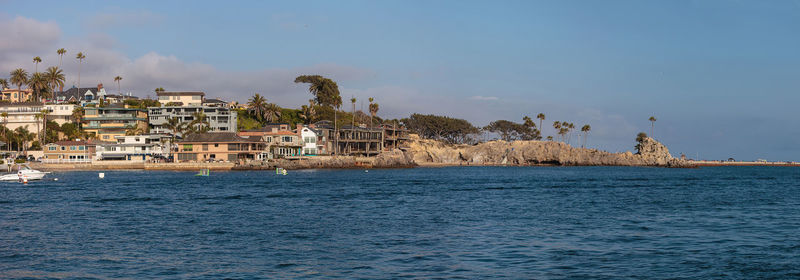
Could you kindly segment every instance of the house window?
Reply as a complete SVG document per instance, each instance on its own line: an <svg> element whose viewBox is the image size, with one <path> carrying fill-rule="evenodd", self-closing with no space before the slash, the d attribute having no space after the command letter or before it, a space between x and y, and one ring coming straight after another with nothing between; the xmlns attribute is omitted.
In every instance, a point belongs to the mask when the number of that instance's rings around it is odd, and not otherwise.
<svg viewBox="0 0 800 280"><path fill-rule="evenodd" d="M84 151L82 150L85 150L85 146L80 146L79 145L78 150Z"/></svg>
<svg viewBox="0 0 800 280"><path fill-rule="evenodd" d="M208 151L208 144L202 144L202 150L204 151Z"/></svg>
<svg viewBox="0 0 800 280"><path fill-rule="evenodd" d="M214 144L215 149L217 147L219 147L219 144Z"/></svg>
<svg viewBox="0 0 800 280"><path fill-rule="evenodd" d="M290 136L283 136L282 138L282 142L292 142L292 137Z"/></svg>
<svg viewBox="0 0 800 280"><path fill-rule="evenodd" d="M107 135L103 135L103 137L101 138L105 139L109 139L109 136Z"/></svg>
<svg viewBox="0 0 800 280"><path fill-rule="evenodd" d="M70 150L72 151L76 150L76 146L70 146Z"/></svg>
<svg viewBox="0 0 800 280"><path fill-rule="evenodd" d="M48 150L51 151L56 151L57 149L57 147L53 146L48 147Z"/></svg>
<svg viewBox="0 0 800 280"><path fill-rule="evenodd" d="M183 150L186 151L192 151L193 147L193 145L189 144L184 144L183 146Z"/></svg>
<svg viewBox="0 0 800 280"><path fill-rule="evenodd" d="M61 150L64 151L66 150L66 147L62 146L61 145Z"/></svg>

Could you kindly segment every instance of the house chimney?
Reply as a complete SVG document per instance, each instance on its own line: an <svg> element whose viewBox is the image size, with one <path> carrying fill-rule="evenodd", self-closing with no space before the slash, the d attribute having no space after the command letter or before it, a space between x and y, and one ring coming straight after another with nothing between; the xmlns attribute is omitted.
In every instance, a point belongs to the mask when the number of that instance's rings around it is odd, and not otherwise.
<svg viewBox="0 0 800 280"><path fill-rule="evenodd" d="M103 85L104 84L100 83L97 85L97 89L98 91L102 89L103 89Z"/></svg>
<svg viewBox="0 0 800 280"><path fill-rule="evenodd" d="M303 125L303 124L298 123L297 125L296 123L296 128L298 132L298 133L302 131Z"/></svg>

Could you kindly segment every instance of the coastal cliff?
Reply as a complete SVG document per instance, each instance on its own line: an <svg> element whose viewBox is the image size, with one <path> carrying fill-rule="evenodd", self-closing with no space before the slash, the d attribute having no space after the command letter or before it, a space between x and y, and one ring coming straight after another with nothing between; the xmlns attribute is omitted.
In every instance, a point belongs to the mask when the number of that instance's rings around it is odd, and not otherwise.
<svg viewBox="0 0 800 280"><path fill-rule="evenodd" d="M473 145L450 145L439 141L424 139L412 134L407 152L416 164L421 165L528 165L601 166L647 166L670 167L692 167L690 163L671 156L666 146L651 138L644 138L640 145L640 153L634 154L630 152L622 153L611 153L595 149L577 148L560 142L546 141L514 141L510 142L499 140Z"/></svg>

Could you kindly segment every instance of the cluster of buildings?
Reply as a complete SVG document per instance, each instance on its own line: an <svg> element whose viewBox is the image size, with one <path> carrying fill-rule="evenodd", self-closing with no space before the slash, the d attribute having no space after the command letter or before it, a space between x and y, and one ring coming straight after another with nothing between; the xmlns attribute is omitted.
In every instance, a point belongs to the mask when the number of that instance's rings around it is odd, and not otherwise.
<svg viewBox="0 0 800 280"><path fill-rule="evenodd" d="M238 131L237 126L237 113L232 104L216 99L206 99L204 92L156 92L161 107L135 108L125 105L125 100L137 98L130 95L114 95L106 93L101 83L95 88L74 88L58 93L46 103L22 102L18 99L25 91L4 89L0 98L9 102L0 102L0 113L7 112L9 117L2 119L9 130L26 125L29 129L37 127L37 114L44 110L48 112L46 119L60 124L78 121L74 117L75 108L82 106L84 113L79 121L84 131L94 136L91 141L74 140L58 141L44 145L41 160L47 163L83 163L99 161L125 161L136 162L159 161L192 162L236 162L252 160L265 160L278 158L297 159L309 156L345 155L364 156L374 156L388 149L402 148L402 144L408 137L408 131L396 124L385 124L373 127L361 126L344 126L335 128L330 121L321 121L310 125L280 123L270 124L258 129ZM181 123L192 123L199 113L203 113L209 132L182 135L170 129L169 120L175 118ZM131 129L147 133L127 135Z"/></svg>

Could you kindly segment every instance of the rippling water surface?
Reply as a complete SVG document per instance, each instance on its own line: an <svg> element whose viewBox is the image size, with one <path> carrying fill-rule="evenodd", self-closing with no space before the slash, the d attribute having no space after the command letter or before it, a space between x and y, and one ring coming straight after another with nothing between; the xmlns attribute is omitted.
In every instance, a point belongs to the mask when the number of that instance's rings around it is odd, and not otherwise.
<svg viewBox="0 0 800 280"><path fill-rule="evenodd" d="M54 173L48 177L60 179L27 184L0 183L0 278L52 277L57 278L429 278L730 278L800 278L800 168L768 168L746 167L685 169L594 167L465 167L388 170L327 170L290 171L287 177L268 172L217 172L208 177L194 176L194 172L155 172L132 171L106 172L106 179L98 179L97 172Z"/></svg>

